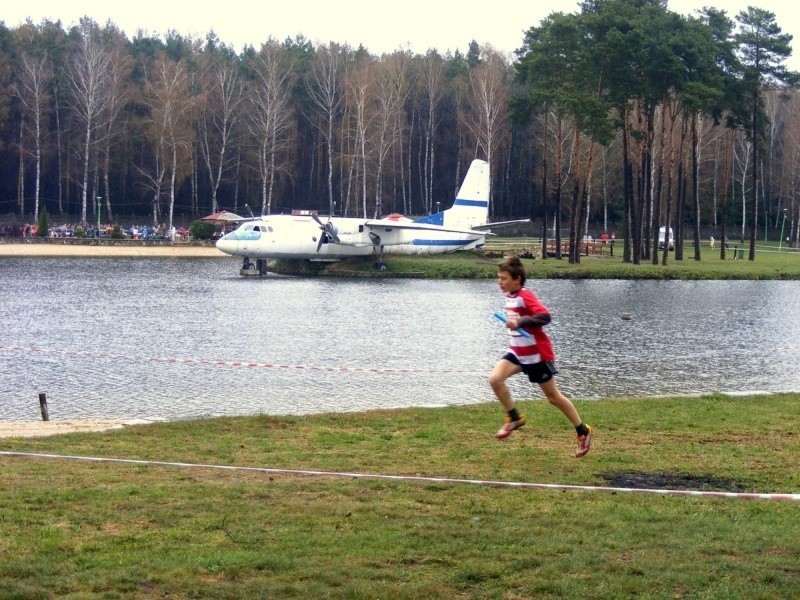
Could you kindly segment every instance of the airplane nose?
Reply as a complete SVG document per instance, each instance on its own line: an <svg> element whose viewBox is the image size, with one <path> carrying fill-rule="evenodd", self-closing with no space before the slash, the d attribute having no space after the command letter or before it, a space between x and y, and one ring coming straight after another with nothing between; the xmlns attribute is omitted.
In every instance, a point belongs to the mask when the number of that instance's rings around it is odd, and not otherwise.
<svg viewBox="0 0 800 600"><path fill-rule="evenodd" d="M238 240L230 233L219 239L216 243L216 247L221 251L227 254L232 255L236 255L238 248Z"/></svg>

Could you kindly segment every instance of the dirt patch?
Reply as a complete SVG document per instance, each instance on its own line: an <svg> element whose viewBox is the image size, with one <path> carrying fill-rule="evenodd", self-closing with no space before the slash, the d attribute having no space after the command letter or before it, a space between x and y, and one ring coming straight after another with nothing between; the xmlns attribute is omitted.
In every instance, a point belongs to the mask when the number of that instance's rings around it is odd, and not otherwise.
<svg viewBox="0 0 800 600"><path fill-rule="evenodd" d="M688 490L731 492L738 493L747 491L747 487L743 483L730 479L701 475L682 475L666 473L652 473L633 471L622 471L610 473L598 474L609 486L634 489L655 489Z"/></svg>

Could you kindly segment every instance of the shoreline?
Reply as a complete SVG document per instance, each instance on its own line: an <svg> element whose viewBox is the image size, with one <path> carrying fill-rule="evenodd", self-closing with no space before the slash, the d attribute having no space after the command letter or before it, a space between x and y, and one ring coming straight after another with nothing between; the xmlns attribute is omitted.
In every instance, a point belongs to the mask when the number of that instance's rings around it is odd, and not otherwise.
<svg viewBox="0 0 800 600"><path fill-rule="evenodd" d="M11 438L18 437L22 438L41 437L78 432L97 432L116 429L121 429L127 426L148 424L154 422L140 419L71 419L67 420L33 421L0 421L0 438Z"/></svg>
<svg viewBox="0 0 800 600"><path fill-rule="evenodd" d="M114 245L81 244L71 243L60 243L55 241L48 243L0 243L0 258L53 257L82 257L105 258L130 257L164 257L187 258L232 258L212 245L191 245L187 244L161 245Z"/></svg>
<svg viewBox="0 0 800 600"><path fill-rule="evenodd" d="M87 419L70 419L42 421L8 421L0 420L0 439L11 438L22 438L45 437L70 433L91 432L100 432L112 430L120 430L132 426L174 422L162 419L122 418L91 418ZM800 400L800 392L788 391L775 392L753 390L749 391L718 393L721 397L731 400L743 398L751 398L786 395L797 396ZM684 394L678 396L664 395L645 397L636 396L598 399L598 401L607 400L633 400L637 401L659 399L668 401L675 400L696 401L706 395L702 393ZM414 406L397 409L401 411L419 410L423 408ZM237 415L244 418L251 417L257 415ZM201 416L189 420L202 420Z"/></svg>

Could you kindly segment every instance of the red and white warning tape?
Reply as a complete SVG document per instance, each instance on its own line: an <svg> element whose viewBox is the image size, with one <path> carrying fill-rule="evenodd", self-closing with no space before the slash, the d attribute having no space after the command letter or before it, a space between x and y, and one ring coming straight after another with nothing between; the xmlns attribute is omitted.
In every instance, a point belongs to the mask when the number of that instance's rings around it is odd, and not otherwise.
<svg viewBox="0 0 800 600"><path fill-rule="evenodd" d="M353 479L405 481L427 483L469 484L482 486L533 489L593 491L620 493L626 492L665 495L691 496L738 499L778 500L800 501L800 494L784 493L750 493L692 490L653 489L647 488L622 488L618 487L520 482L464 479L441 477L378 474L254 467L127 459L35 453L4 451L0 451L0 455L12 457L40 458L128 464L150 466L209 469L277 474L292 476L337 477Z"/></svg>
<svg viewBox="0 0 800 600"><path fill-rule="evenodd" d="M64 350L51 348L31 347L12 345L0 345L0 351L5 350L19 352L47 354L116 360L168 363L195 366L205 366L238 367L320 371L377 374L414 373L440 374L445 373L479 373L484 371L454 369L416 368L389 368L333 366L325 366L294 364L280 364L264 362L246 361L235 361L216 359L205 359L117 354L93 351L77 350Z"/></svg>

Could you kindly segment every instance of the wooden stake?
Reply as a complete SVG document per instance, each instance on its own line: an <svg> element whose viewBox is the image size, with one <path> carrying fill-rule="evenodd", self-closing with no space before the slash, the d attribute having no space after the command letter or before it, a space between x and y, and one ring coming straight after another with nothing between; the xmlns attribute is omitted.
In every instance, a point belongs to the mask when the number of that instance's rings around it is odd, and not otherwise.
<svg viewBox="0 0 800 600"><path fill-rule="evenodd" d="M46 397L46 393L42 392L39 395L39 401L41 410L42 420L45 421L49 421L49 414L48 410Z"/></svg>

